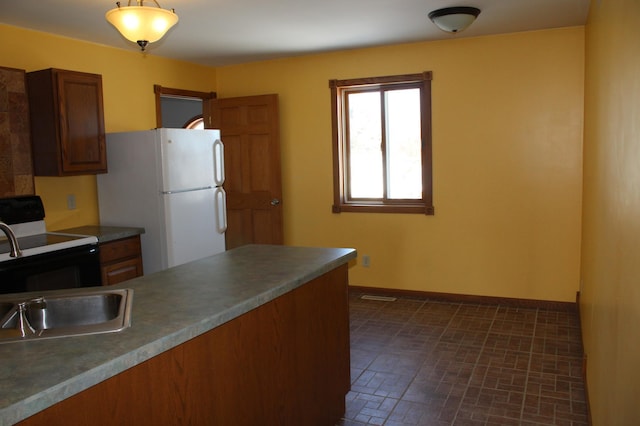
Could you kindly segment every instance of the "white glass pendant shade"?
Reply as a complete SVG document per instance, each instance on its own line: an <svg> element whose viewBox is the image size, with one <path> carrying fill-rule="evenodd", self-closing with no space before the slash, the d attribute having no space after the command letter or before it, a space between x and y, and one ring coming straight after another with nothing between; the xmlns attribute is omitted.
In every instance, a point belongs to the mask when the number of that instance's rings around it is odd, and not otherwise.
<svg viewBox="0 0 640 426"><path fill-rule="evenodd" d="M172 11L163 9L159 7L149 7L141 5L139 6L132 6L118 7L107 12L105 18L127 39L137 43L144 49L147 43L155 42L162 38L170 28L174 26L178 21L178 16Z"/></svg>
<svg viewBox="0 0 640 426"><path fill-rule="evenodd" d="M461 32L472 24L480 13L479 9L471 7L451 7L433 11L429 13L429 18L443 31L454 33Z"/></svg>

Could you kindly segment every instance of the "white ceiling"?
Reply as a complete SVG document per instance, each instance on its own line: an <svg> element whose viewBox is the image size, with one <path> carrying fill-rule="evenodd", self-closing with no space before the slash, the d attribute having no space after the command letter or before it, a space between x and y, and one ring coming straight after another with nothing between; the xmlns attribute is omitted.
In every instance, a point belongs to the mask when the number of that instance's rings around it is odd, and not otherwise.
<svg viewBox="0 0 640 426"><path fill-rule="evenodd" d="M181 20L160 42L150 44L147 49L150 54L214 66L218 66L320 52L409 42L466 37L584 25L587 17L590 0L300 0L158 0L162 8L175 10ZM0 23L37 30L125 49L136 50L138 45L127 41L104 19L104 14L115 6L115 0L3 0L0 9ZM482 10L477 20L464 32L454 35L439 30L427 17L430 11L449 6L474 6ZM152 0L144 5L155 6ZM126 5L128 0L121 0L121 5Z"/></svg>

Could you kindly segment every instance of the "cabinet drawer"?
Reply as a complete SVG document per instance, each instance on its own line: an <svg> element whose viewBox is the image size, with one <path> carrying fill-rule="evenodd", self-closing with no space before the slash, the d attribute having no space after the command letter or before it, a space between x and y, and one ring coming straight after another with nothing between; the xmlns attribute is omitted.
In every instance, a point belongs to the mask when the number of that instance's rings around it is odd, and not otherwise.
<svg viewBox="0 0 640 426"><path fill-rule="evenodd" d="M142 267L142 260L140 256L132 259L127 260L102 267L102 279L103 285L113 285L131 279L135 278L143 274Z"/></svg>
<svg viewBox="0 0 640 426"><path fill-rule="evenodd" d="M121 259L139 256L141 255L141 248L140 239L139 235L134 237L114 241L102 244L100 244L100 262L104 264L110 262Z"/></svg>

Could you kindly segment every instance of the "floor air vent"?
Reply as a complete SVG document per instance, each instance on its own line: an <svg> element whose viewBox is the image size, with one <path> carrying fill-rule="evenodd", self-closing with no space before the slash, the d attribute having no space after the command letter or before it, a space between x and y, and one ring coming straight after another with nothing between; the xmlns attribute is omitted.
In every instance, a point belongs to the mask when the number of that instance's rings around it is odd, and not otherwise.
<svg viewBox="0 0 640 426"><path fill-rule="evenodd" d="M381 301L392 302L398 300L394 297L383 296L369 295L363 295L362 294L361 299L368 300Z"/></svg>

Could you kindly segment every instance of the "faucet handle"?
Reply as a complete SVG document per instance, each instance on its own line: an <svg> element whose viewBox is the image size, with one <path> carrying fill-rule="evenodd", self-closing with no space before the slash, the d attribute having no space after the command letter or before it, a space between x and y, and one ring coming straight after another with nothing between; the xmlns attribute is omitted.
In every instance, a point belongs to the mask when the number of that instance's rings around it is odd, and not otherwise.
<svg viewBox="0 0 640 426"><path fill-rule="evenodd" d="M29 304L29 302L22 302L18 304L18 329L20 333L21 337L25 337L37 334L35 329L31 325L28 320L26 311Z"/></svg>
<svg viewBox="0 0 640 426"><path fill-rule="evenodd" d="M40 296L29 300L25 302L22 303L25 303L29 308L42 309L46 309L47 305L44 297Z"/></svg>

